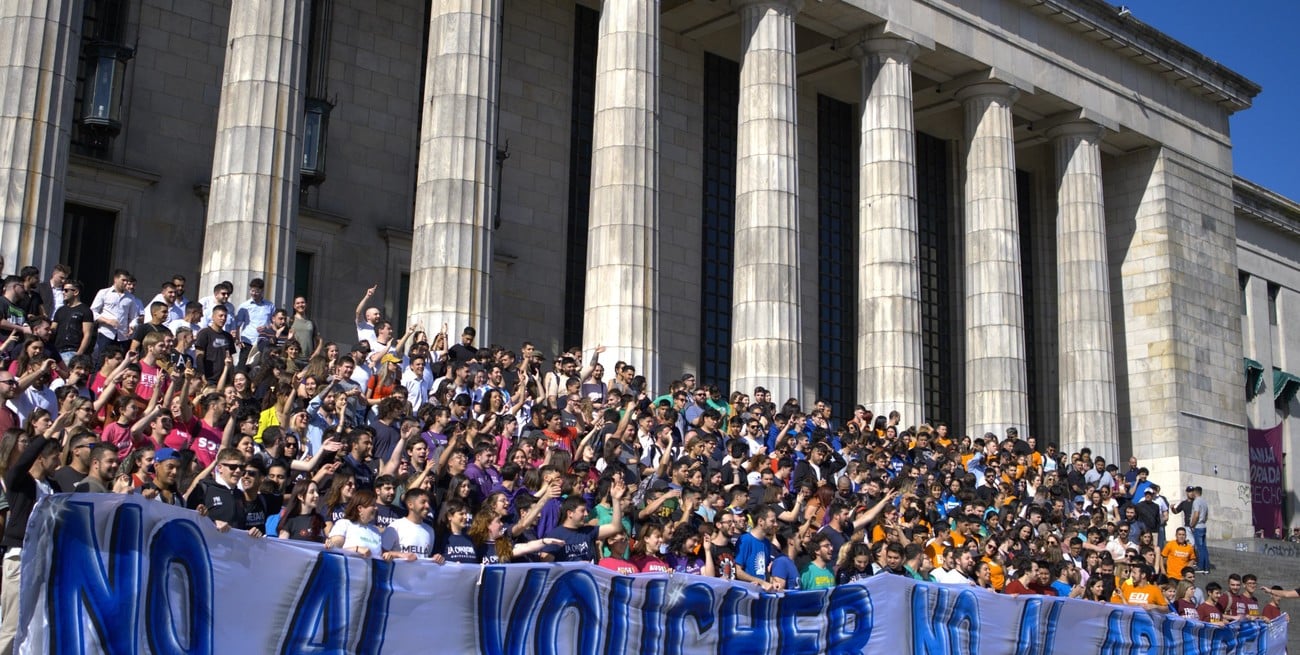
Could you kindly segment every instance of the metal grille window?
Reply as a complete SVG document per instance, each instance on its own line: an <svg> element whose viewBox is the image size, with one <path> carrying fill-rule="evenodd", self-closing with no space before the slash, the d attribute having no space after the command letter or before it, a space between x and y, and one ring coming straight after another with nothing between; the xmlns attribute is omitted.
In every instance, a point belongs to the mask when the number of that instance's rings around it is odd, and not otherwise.
<svg viewBox="0 0 1300 655"><path fill-rule="evenodd" d="M857 345L856 316L857 297L855 245L857 238L857 160L854 110L852 105L824 96L818 95L818 397L829 402L838 416L848 416L856 402L856 349Z"/></svg>
<svg viewBox="0 0 1300 655"><path fill-rule="evenodd" d="M955 370L951 345L952 306L949 300L953 264L949 245L953 236L951 232L955 224L950 199L948 146L943 140L918 132L916 138L919 247L923 365L924 410L928 421L952 421Z"/></svg>
<svg viewBox="0 0 1300 655"><path fill-rule="evenodd" d="M563 347L582 344L587 260L592 142L593 136L597 46L599 37L599 12L578 4L575 16L571 124L566 264L564 307Z"/></svg>
<svg viewBox="0 0 1300 655"><path fill-rule="evenodd" d="M701 286L701 336L699 381L714 384L726 390L729 385L729 366L731 350L732 274L734 266L734 243L737 119L740 68L737 63L706 52L705 58Z"/></svg>

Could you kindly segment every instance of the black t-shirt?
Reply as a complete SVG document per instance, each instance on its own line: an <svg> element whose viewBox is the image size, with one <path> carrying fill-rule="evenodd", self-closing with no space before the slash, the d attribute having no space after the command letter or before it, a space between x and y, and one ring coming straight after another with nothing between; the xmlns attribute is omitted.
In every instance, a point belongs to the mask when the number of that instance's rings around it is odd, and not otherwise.
<svg viewBox="0 0 1300 655"><path fill-rule="evenodd" d="M200 331L196 338L194 346L196 351L201 350L204 354L200 363L205 378L211 381L216 380L220 375L223 369L226 356L232 354L232 343L229 335L211 327L207 327Z"/></svg>
<svg viewBox="0 0 1300 655"><path fill-rule="evenodd" d="M457 343L450 348L447 353L447 357L449 361L458 363L467 361L477 356L477 350L471 347L466 346L461 343Z"/></svg>
<svg viewBox="0 0 1300 655"><path fill-rule="evenodd" d="M264 497L258 493L251 501L241 497L239 501L240 510L238 515L240 519L233 524L235 528L245 530L256 528L265 532L266 523L268 512Z"/></svg>
<svg viewBox="0 0 1300 655"><path fill-rule="evenodd" d="M132 333L131 340L142 343L145 336L151 333L158 332L171 335L171 331L163 325L158 325L148 322L141 322Z"/></svg>
<svg viewBox="0 0 1300 655"><path fill-rule="evenodd" d="M545 551L553 555L558 562L594 562L597 551L595 544L600 526L582 526L576 529L572 529L559 525L549 531L545 537L560 539L565 543L561 545L547 546Z"/></svg>
<svg viewBox="0 0 1300 655"><path fill-rule="evenodd" d="M377 511L376 524L381 530L387 527L397 520L406 516L407 513L387 503L379 503Z"/></svg>
<svg viewBox="0 0 1300 655"><path fill-rule="evenodd" d="M43 313L43 300L40 296L38 291L34 290L25 293L23 297L18 300L17 305L29 316L41 316Z"/></svg>
<svg viewBox="0 0 1300 655"><path fill-rule="evenodd" d="M325 539L324 530L324 523L318 514L301 514L286 518L279 524L279 529L288 533L291 540L296 540L323 543Z"/></svg>
<svg viewBox="0 0 1300 655"><path fill-rule="evenodd" d="M242 514L241 504L233 490L215 482L204 484L202 498L202 504L207 508L207 516L214 521L223 521L237 528L245 518Z"/></svg>
<svg viewBox="0 0 1300 655"><path fill-rule="evenodd" d="M62 466L54 472L51 476L61 489L72 489L85 478L85 475L77 471L70 466Z"/></svg>
<svg viewBox="0 0 1300 655"><path fill-rule="evenodd" d="M74 307L65 305L56 311L53 321L57 324L58 328L54 338L54 347L58 352L75 351L80 347L84 334L85 324L91 322L92 326L88 329L93 330L93 314L88 304L81 303Z"/></svg>
<svg viewBox="0 0 1300 655"><path fill-rule="evenodd" d="M818 532L827 536L834 549L833 555L830 562L838 562L840 550L843 545L847 540L841 531L829 525L825 525Z"/></svg>
<svg viewBox="0 0 1300 655"><path fill-rule="evenodd" d="M454 562L472 564L478 564L480 560L473 541L466 535L447 534L442 541L439 551L447 562Z"/></svg>
<svg viewBox="0 0 1300 655"><path fill-rule="evenodd" d="M374 473L369 466L356 460L350 453L342 458L342 465L354 475L355 490L372 490L374 487Z"/></svg>
<svg viewBox="0 0 1300 655"><path fill-rule="evenodd" d="M386 461L392 456L393 450L397 447L401 440L400 430L394 425L386 425L375 419L370 425L375 432L373 443L373 456L382 461Z"/></svg>
<svg viewBox="0 0 1300 655"><path fill-rule="evenodd" d="M716 571L719 578L729 580L735 580L735 548L729 543L722 545L707 544L704 546L713 548L713 555Z"/></svg>

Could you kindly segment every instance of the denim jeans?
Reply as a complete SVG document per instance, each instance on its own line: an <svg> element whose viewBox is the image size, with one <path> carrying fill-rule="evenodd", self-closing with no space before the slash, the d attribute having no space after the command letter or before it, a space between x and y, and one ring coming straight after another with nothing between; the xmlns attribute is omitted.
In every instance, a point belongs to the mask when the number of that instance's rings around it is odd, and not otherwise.
<svg viewBox="0 0 1300 655"><path fill-rule="evenodd" d="M1208 571L1210 567L1210 563L1207 544L1206 540L1207 536L1207 528L1203 527L1193 528L1193 541L1197 556L1197 569L1203 571Z"/></svg>

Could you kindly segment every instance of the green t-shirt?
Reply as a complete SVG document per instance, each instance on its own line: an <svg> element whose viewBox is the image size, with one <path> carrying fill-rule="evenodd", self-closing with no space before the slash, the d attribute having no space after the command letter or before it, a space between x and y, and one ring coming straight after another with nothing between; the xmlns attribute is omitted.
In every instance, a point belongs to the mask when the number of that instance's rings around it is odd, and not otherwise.
<svg viewBox="0 0 1300 655"><path fill-rule="evenodd" d="M605 525L612 522L613 514L611 507L601 504L597 504L594 513L597 519L599 525ZM622 521L624 532L629 536L633 534L632 525L631 521L627 516L623 516ZM611 557L611 551L603 545L601 547L602 557ZM630 556L630 547L627 552L616 555L624 559Z"/></svg>
<svg viewBox="0 0 1300 655"><path fill-rule="evenodd" d="M803 591L822 589L828 589L834 587L835 576L831 570L818 566L814 561L810 561L800 575L800 589Z"/></svg>

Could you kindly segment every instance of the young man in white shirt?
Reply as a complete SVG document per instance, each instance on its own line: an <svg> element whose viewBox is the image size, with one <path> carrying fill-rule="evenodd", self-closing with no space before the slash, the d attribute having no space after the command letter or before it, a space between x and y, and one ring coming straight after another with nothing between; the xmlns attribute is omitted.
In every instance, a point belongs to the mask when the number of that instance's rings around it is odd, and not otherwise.
<svg viewBox="0 0 1300 655"><path fill-rule="evenodd" d="M429 494L426 489L416 488L407 491L403 497L403 503L407 509L407 515L391 523L385 530L382 537L382 549L385 560L401 559L407 561L434 558L435 535L433 531L425 522L430 510Z"/></svg>

